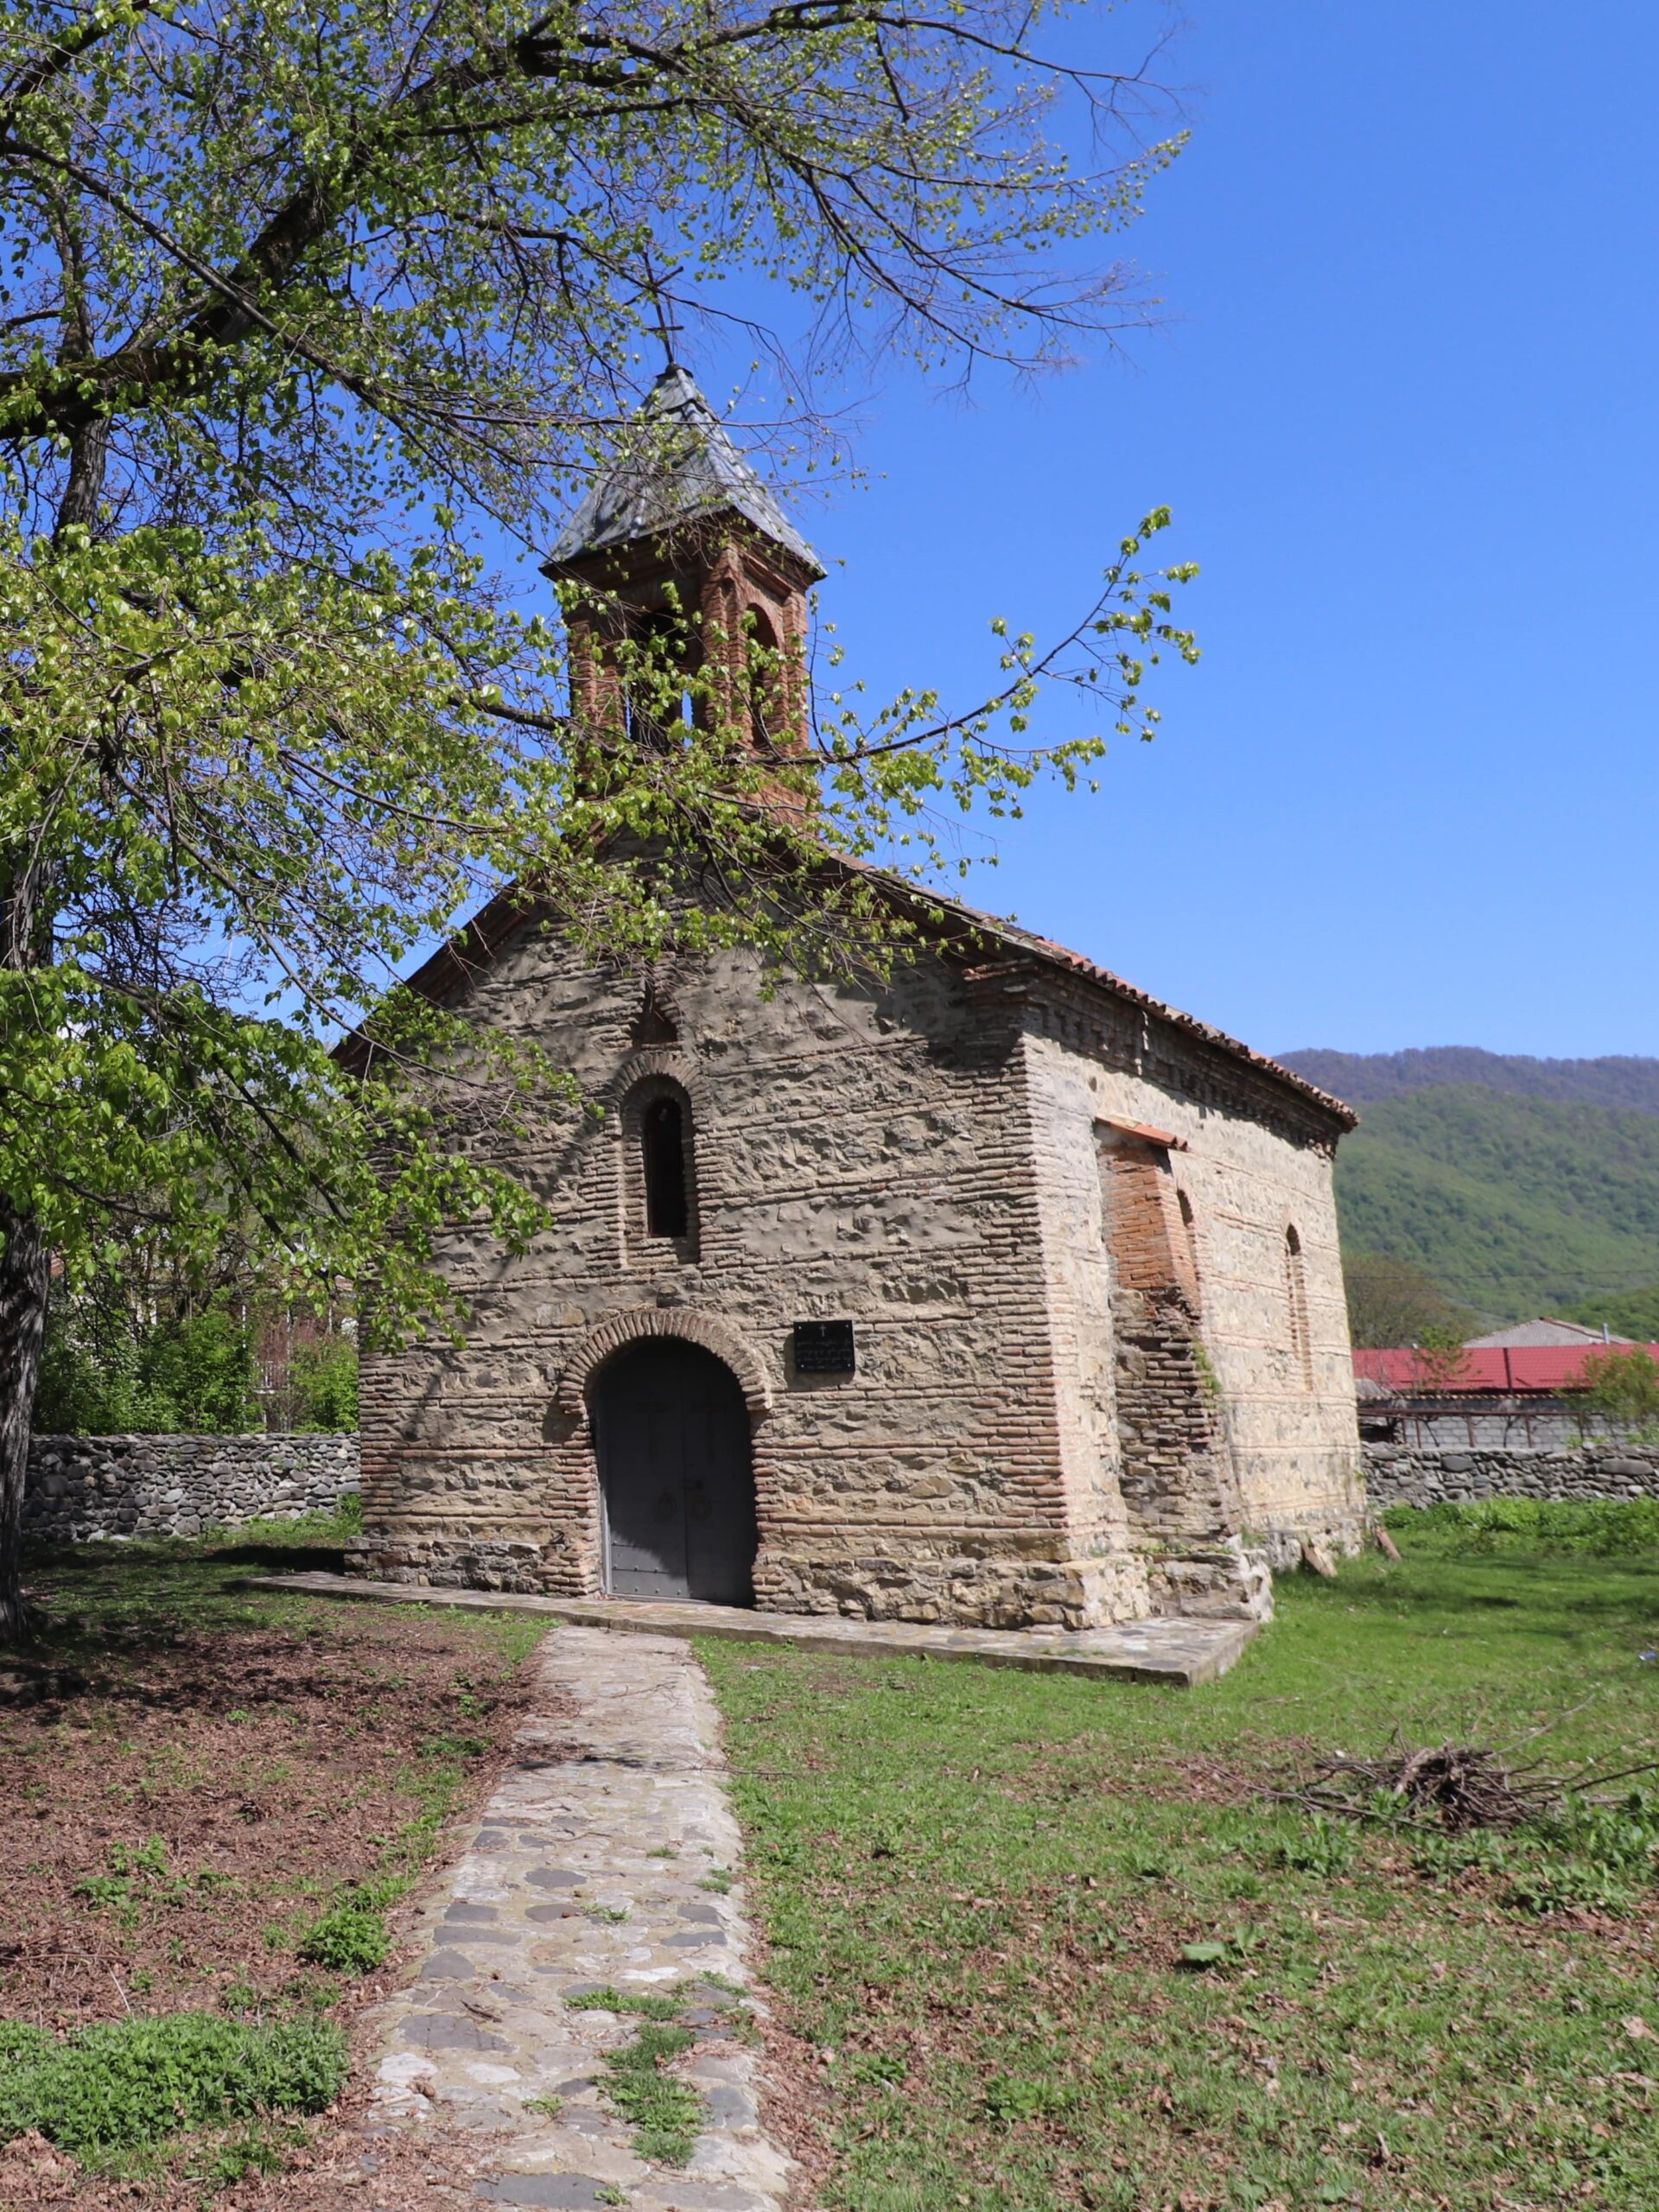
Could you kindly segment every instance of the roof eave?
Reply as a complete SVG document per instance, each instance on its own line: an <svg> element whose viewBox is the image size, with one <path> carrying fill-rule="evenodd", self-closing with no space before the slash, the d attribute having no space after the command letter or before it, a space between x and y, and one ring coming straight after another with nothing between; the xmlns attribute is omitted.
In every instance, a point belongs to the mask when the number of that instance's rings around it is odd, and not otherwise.
<svg viewBox="0 0 1659 2212"><path fill-rule="evenodd" d="M594 588L613 588L632 567L671 565L684 541L703 532L716 534L738 527L758 541L760 550L804 591L828 574L803 538L798 549L778 539L773 532L734 502L721 502L659 529L635 535L620 533L590 547L563 556L551 554L539 565L541 573L555 582L566 580Z"/></svg>
<svg viewBox="0 0 1659 2212"><path fill-rule="evenodd" d="M994 964L1007 973L1021 965L1032 975L1062 975L1135 1007L1230 1059L1242 1062L1328 1117L1344 1134L1357 1126L1360 1117L1355 1109L1237 1039L1161 1001L1072 950L1033 933L1020 931L941 895L925 892L873 869L907 904L940 909L961 930L993 941L1010 957ZM981 966L981 982L989 981L989 969Z"/></svg>

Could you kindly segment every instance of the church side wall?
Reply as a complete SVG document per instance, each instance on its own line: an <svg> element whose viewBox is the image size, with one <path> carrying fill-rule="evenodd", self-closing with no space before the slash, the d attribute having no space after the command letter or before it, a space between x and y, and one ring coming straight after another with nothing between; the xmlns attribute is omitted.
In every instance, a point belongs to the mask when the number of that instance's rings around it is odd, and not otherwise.
<svg viewBox="0 0 1659 2212"><path fill-rule="evenodd" d="M1050 1154L1068 1154L1077 1198L1070 1235L1084 1249L1105 1230L1099 1205L1084 1198L1100 1122L1146 1125L1186 1141L1166 1155L1175 1186L1189 1199L1198 1294L1197 1339L1211 1373L1229 1469L1219 1474L1213 1498L1220 1521L1278 1565L1294 1560L1306 1537L1352 1548L1363 1530L1363 1492L1349 1339L1338 1248L1330 1143L1278 1111L1270 1091L1255 1097L1197 1045L1127 1008L1116 1028L1096 1007L1050 1006L1031 1045L1034 1091L1045 1103ZM1200 1502L1190 1487L1172 1497L1167 1527L1152 1517L1143 1533L1173 1556L1193 1548L1200 1530L1182 1525ZM1301 1315L1295 1316L1286 1233L1294 1228L1299 1246ZM1074 1420L1101 1421L1099 1393L1085 1388ZM1107 1329L1096 1288L1092 1326ZM1102 1440L1103 1460L1116 1447Z"/></svg>
<svg viewBox="0 0 1659 2212"><path fill-rule="evenodd" d="M727 1356L752 1400L760 1533L756 1594L763 1606L906 1618L1076 1624L1142 1607L1100 1562L1121 1541L1092 1503L1078 1516L1074 1453L1061 1437L1024 1080L1015 1035L954 997L943 966L901 969L887 995L786 985L766 1001L752 961L734 953L666 979L664 1000L678 1036L642 1046L638 982L574 970L555 942L531 938L508 950L476 988L476 1017L537 1038L607 1111L571 1110L553 1141L516 1164L554 1207L555 1227L517 1261L471 1236L451 1240L444 1265L474 1308L465 1342L366 1361L362 1390L365 1572L577 1594L600 1586L597 1473L579 1383L594 1348L641 1332L683 1329ZM681 1249L638 1236L619 1099L643 1076L683 1088L695 1122L696 1236ZM819 1317L855 1321L859 1368L852 1376L795 1375L789 1357L791 1324Z"/></svg>
<svg viewBox="0 0 1659 2212"><path fill-rule="evenodd" d="M1205 1289L1204 1340L1219 1388L1247 1532L1263 1541L1274 1566L1294 1565L1306 1540L1351 1551L1363 1536L1365 1507L1351 1351L1337 1232L1332 1154L1236 1114L1208 1112L1191 1133L1191 1150L1176 1162L1176 1174L1192 1200L1199 1268ZM1300 1250L1292 1260L1287 1238L1294 1228Z"/></svg>

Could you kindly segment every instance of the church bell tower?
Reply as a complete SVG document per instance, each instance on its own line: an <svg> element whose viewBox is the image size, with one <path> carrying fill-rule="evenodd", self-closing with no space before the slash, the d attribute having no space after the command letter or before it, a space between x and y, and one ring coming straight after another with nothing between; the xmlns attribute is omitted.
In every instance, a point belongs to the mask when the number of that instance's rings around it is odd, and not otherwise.
<svg viewBox="0 0 1659 2212"><path fill-rule="evenodd" d="M693 709L697 719L744 724L759 754L787 759L806 745L805 651L808 591L825 571L730 437L686 369L670 365L620 440L618 451L556 542L543 572L564 588L574 713L600 736L652 738L636 721L627 695L620 642L662 640L709 695Z"/></svg>

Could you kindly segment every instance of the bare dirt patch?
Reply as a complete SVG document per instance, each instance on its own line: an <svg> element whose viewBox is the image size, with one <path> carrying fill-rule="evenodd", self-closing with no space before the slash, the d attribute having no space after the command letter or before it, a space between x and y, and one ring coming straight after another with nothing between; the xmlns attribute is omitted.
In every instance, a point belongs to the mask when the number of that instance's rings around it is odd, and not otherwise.
<svg viewBox="0 0 1659 2212"><path fill-rule="evenodd" d="M515 1615L435 1613L266 1597L238 1589L248 1548L202 1546L91 1552L54 1560L34 1586L52 1602L53 1628L44 1643L5 1660L23 1694L0 1705L0 1864L7 1871L0 1933L0 2021L26 2021L59 2035L103 2020L195 2011L257 2019L321 2014L339 2023L353 2044L353 2074L337 2105L320 2118L177 2139L98 2173L35 2135L0 2145L0 2207L6 2212L73 2205L77 2212L194 2212L204 2202L318 2212L444 2203L471 2196L463 2148L436 2131L419 2143L392 2143L365 2133L372 2005L405 1970L395 1943L408 1904L390 1908L393 1951L373 1972L333 1971L303 1956L306 1931L351 1885L437 1869L450 1853L446 1833L474 1815L493 1785L532 1689L527 1660L542 1625ZM241 2170L243 2143L267 2172Z"/></svg>
<svg viewBox="0 0 1659 2212"><path fill-rule="evenodd" d="M295 1978L296 1932L334 1888L373 1869L423 1807L435 1764L461 1768L468 1797L482 1792L524 1707L525 1692L498 1656L420 1615L363 1617L342 1606L336 1624L175 1633L131 1647L84 1645L77 1663L86 1687L0 1718L0 1860L8 1869L8 1925L0 1942L0 2009L60 2030L135 2010L213 2006L232 1984L251 2002L275 1997Z"/></svg>

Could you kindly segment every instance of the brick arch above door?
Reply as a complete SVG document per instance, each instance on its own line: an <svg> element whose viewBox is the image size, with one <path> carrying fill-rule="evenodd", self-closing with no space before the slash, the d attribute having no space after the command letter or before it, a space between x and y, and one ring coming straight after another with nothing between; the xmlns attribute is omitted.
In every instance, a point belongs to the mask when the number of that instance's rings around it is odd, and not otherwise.
<svg viewBox="0 0 1659 2212"><path fill-rule="evenodd" d="M734 1376L753 1420L760 1421L771 1411L773 1401L772 1384L758 1352L736 1329L719 1318L694 1309L653 1306L632 1309L609 1316L589 1332L561 1372L554 1393L554 1403L561 1412L579 1417L585 1412L585 1394L590 1378L604 1361L629 1344L653 1338L673 1338L701 1346L721 1361Z"/></svg>

